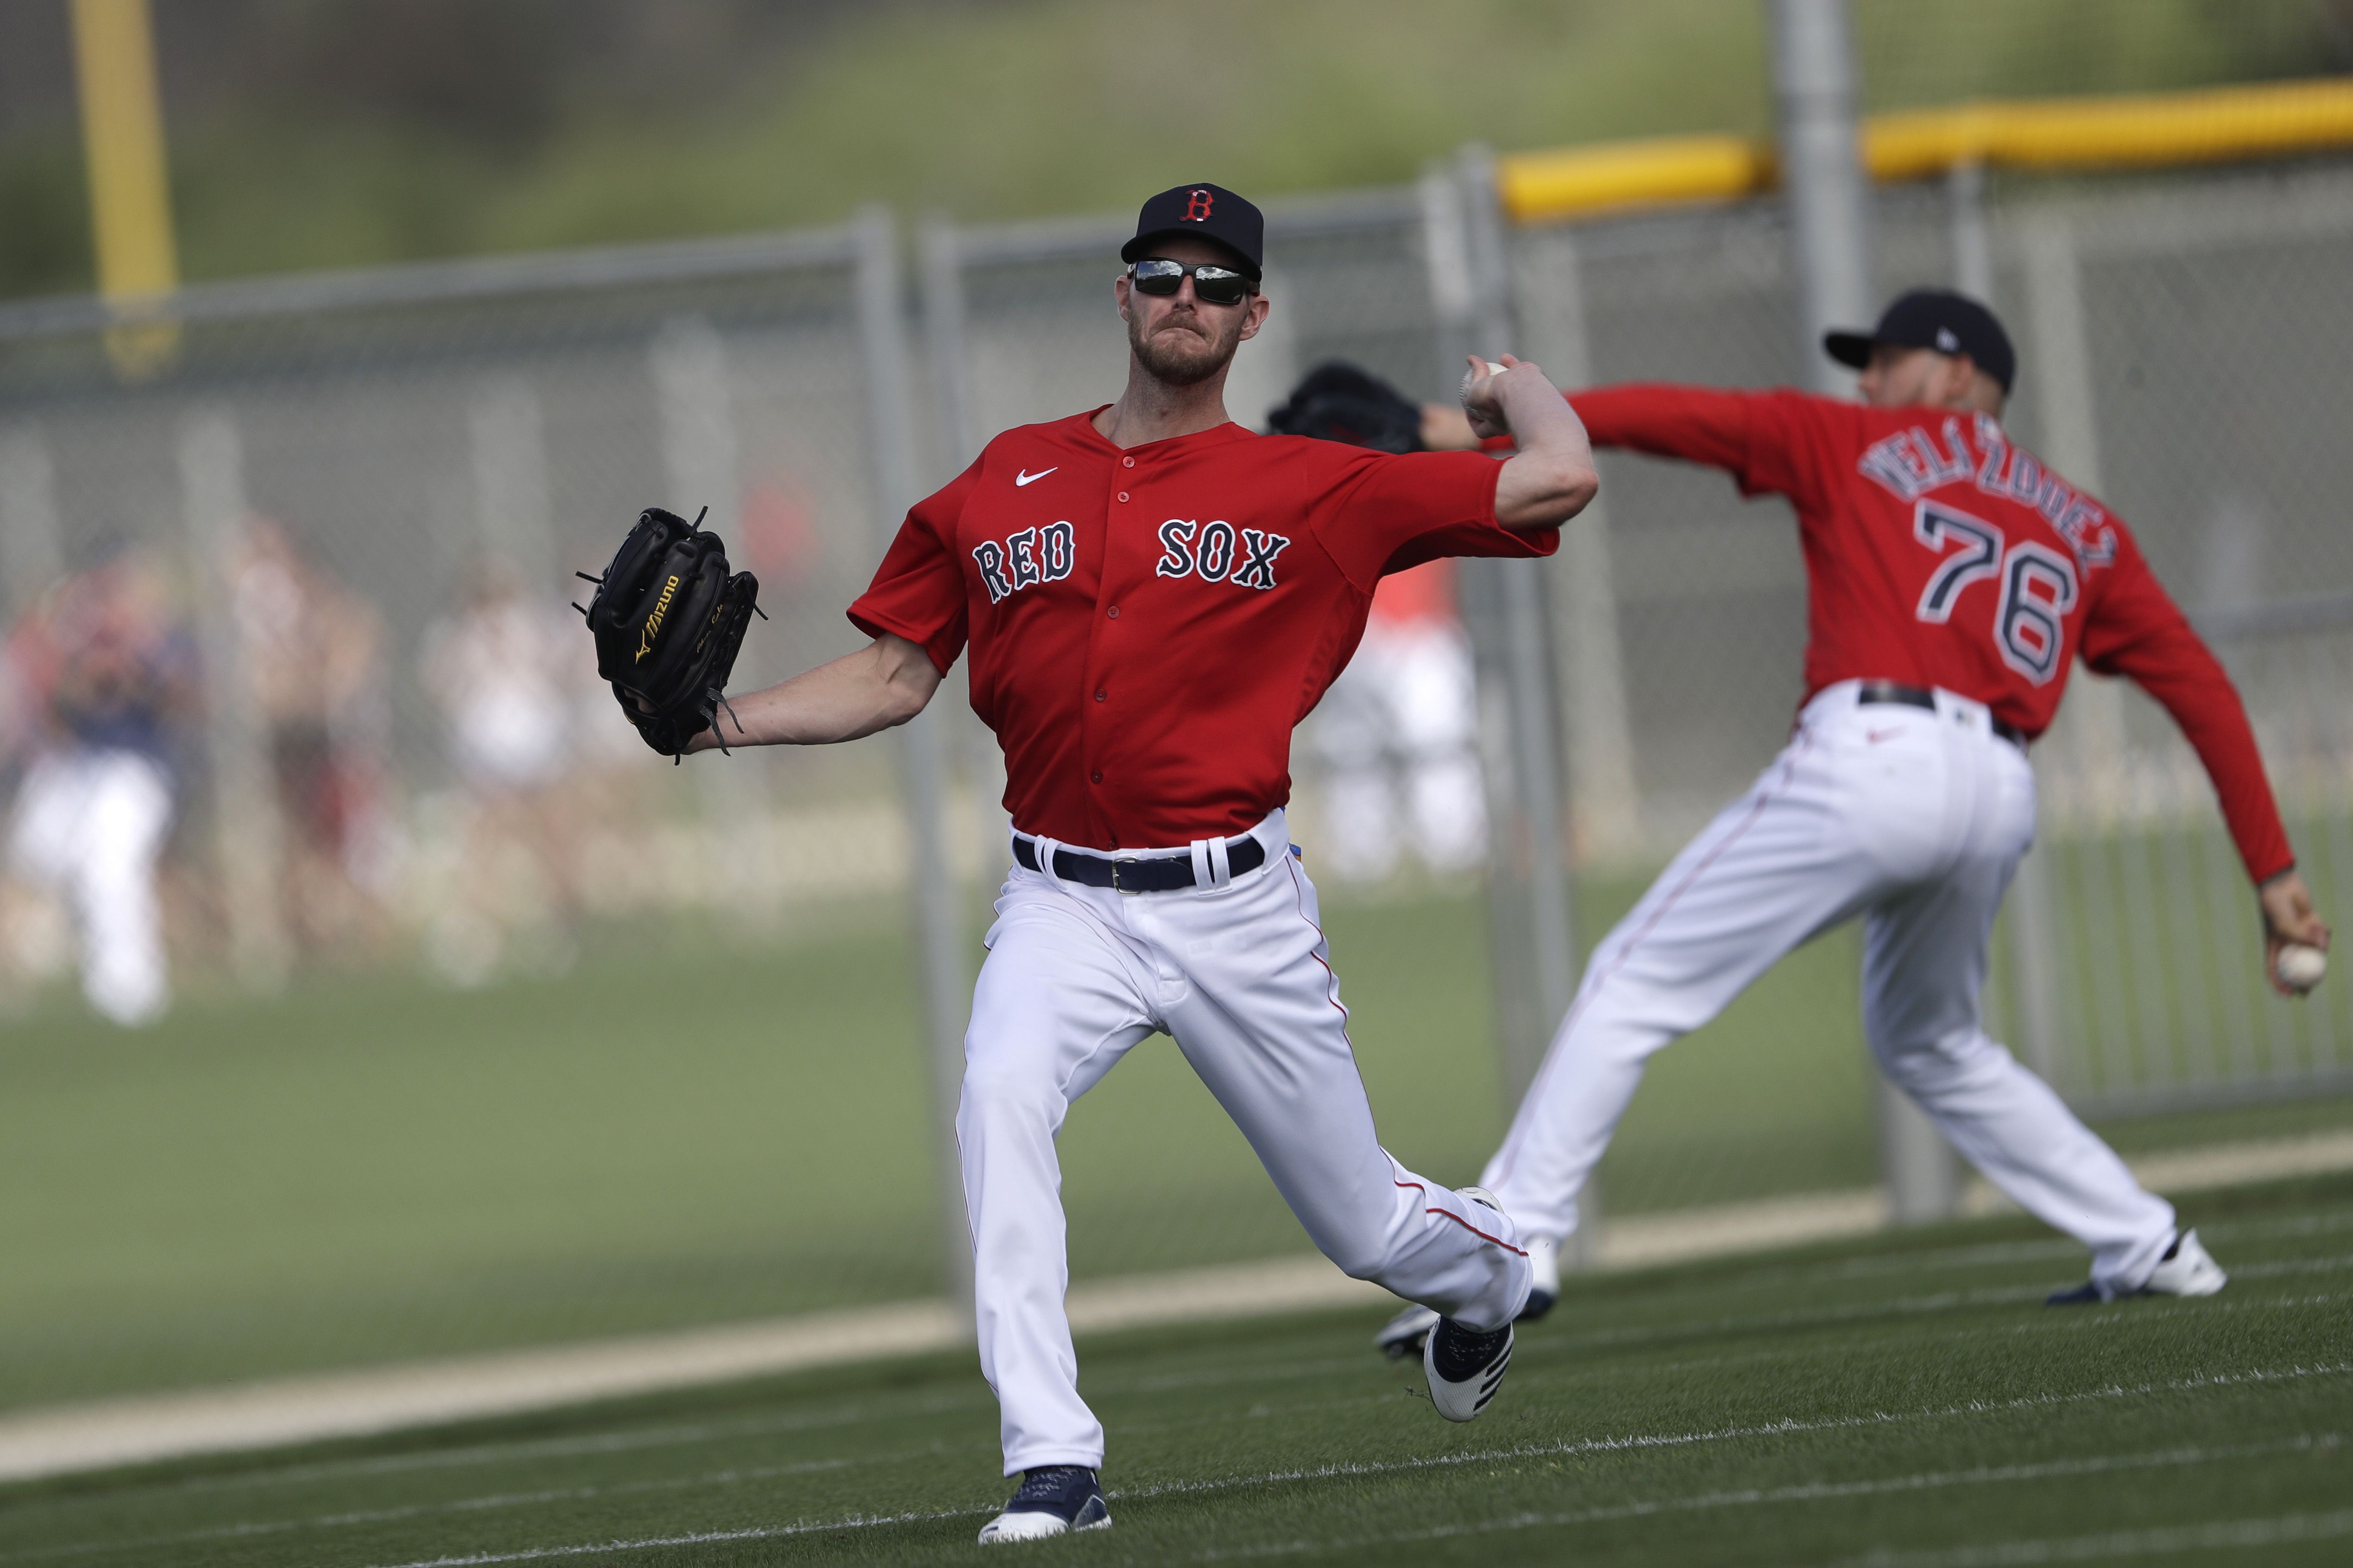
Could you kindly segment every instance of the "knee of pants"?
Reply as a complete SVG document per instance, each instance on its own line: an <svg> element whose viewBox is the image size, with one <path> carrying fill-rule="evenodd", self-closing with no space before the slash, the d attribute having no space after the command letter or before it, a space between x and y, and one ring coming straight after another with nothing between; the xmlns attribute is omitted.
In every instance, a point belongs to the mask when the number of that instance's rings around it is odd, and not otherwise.
<svg viewBox="0 0 2353 1568"><path fill-rule="evenodd" d="M1368 1231L1316 1237L1319 1250L1345 1275L1356 1279L1372 1280L1382 1275L1388 1262L1388 1251L1380 1237Z"/></svg>
<svg viewBox="0 0 2353 1568"><path fill-rule="evenodd" d="M960 1128L969 1123L976 1131L991 1127L1012 1127L1026 1123L1041 1124L1050 1130L1057 1124L1063 1108L1060 1092L1050 1077L1036 1070L1030 1064L968 1062L963 1080L958 1120Z"/></svg>
<svg viewBox="0 0 2353 1568"><path fill-rule="evenodd" d="M1918 1096L1959 1089L1989 1074L1998 1073L2011 1061L2010 1052L1973 1027L1937 1037L1892 1042L1873 1041L1873 1053L1888 1078L1900 1088Z"/></svg>

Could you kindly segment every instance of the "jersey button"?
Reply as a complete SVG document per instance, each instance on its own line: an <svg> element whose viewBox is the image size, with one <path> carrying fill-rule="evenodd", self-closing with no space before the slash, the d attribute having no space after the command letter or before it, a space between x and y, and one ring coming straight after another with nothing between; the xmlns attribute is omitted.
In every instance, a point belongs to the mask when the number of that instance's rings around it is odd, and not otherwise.
<svg viewBox="0 0 2353 1568"><path fill-rule="evenodd" d="M1134 467L1135 459L1131 456L1123 458L1123 467L1131 468Z"/></svg>
<svg viewBox="0 0 2353 1568"><path fill-rule="evenodd" d="M1127 502L1130 499L1129 492L1122 491L1117 493L1117 500L1122 502Z"/></svg>
<svg viewBox="0 0 2353 1568"><path fill-rule="evenodd" d="M1103 773L1100 770L1093 770L1090 776L1092 783L1099 784L1103 782Z"/></svg>
<svg viewBox="0 0 2353 1568"><path fill-rule="evenodd" d="M1115 605L1109 607L1107 614L1108 618L1118 618L1120 614L1119 608Z"/></svg>
<svg viewBox="0 0 2353 1568"><path fill-rule="evenodd" d="M1107 691L1103 689L1099 689L1093 693L1094 700L1101 702L1105 701L1107 698Z"/></svg>

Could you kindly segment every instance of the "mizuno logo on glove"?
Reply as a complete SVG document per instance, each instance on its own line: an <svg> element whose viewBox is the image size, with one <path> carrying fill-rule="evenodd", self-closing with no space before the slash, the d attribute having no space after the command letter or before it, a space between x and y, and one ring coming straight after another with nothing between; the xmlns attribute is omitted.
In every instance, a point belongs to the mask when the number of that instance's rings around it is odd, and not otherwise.
<svg viewBox="0 0 2353 1568"><path fill-rule="evenodd" d="M658 637L661 624L681 581L680 577L675 574L669 576L656 606L646 622L636 656L636 661L642 661L651 649L654 639Z"/></svg>

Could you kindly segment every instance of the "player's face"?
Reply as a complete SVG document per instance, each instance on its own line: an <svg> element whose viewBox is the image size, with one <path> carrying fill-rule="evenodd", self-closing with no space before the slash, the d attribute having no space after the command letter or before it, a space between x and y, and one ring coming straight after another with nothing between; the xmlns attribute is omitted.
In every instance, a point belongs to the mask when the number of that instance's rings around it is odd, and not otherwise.
<svg viewBox="0 0 2353 1568"><path fill-rule="evenodd" d="M1229 364L1240 342L1255 334L1269 308L1262 295L1254 291L1234 305L1219 305L1199 300L1192 278L1184 279L1176 295L1151 296L1134 289L1129 278L1124 273L1115 284L1115 297L1136 359L1155 379L1173 385L1193 385L1218 374ZM1153 255L1181 262L1221 265L1231 259L1222 248L1204 241L1179 237L1155 246Z"/></svg>

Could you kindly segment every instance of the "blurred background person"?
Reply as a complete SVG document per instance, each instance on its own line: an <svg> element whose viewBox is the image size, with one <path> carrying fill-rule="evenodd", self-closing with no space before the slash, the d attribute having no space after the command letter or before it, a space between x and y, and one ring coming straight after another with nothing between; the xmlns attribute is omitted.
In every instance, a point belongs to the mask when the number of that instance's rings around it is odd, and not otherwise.
<svg viewBox="0 0 2353 1568"><path fill-rule="evenodd" d="M567 968L575 951L575 891L571 862L578 836L564 786L575 757L578 669L594 659L587 641L559 610L523 592L505 563L490 559L470 571L464 607L428 628L423 642L422 676L443 717L448 757L464 794L449 839L458 848L461 871L435 902L426 935L427 957L442 976L465 986L487 983L513 946L523 950L515 955L544 970Z"/></svg>
<svg viewBox="0 0 2353 1568"><path fill-rule="evenodd" d="M169 1003L168 968L157 889L157 867L174 813L172 724L189 706L194 662L192 639L172 616L160 580L129 552L121 552L53 588L12 631L5 652L11 712L11 750L23 768L9 833L9 858L16 873L60 900L72 916L85 995L99 1014L128 1027L161 1017Z"/></svg>
<svg viewBox="0 0 2353 1568"><path fill-rule="evenodd" d="M1476 700L1472 651L1455 605L1453 562L1440 559L1384 578L1377 590L1362 641L1350 664L1334 682L1315 717L1312 744L1325 771L1324 855L1336 876L1356 882L1379 881L1396 873L1408 852L1433 874L1467 872L1483 860L1488 826L1476 743Z"/></svg>
<svg viewBox="0 0 2353 1568"><path fill-rule="evenodd" d="M242 648L264 718L287 836L287 903L304 945L315 952L379 949L387 933L384 907L397 856L385 791L388 709L385 692L382 616L375 608L301 554L282 525L266 518L249 519L235 588L235 610Z"/></svg>

